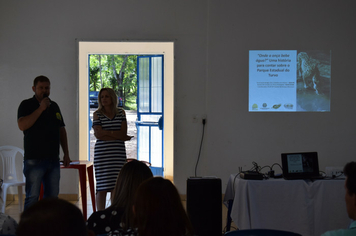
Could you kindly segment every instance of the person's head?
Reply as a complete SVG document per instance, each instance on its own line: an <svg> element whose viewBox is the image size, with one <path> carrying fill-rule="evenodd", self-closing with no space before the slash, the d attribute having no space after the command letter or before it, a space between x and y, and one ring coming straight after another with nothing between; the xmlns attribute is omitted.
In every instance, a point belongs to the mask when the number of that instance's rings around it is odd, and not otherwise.
<svg viewBox="0 0 356 236"><path fill-rule="evenodd" d="M124 165L120 171L117 180L116 184L111 201L112 201L111 207L116 208L121 208L125 209L125 211L122 220L126 228L130 226L130 221L132 213L133 200L135 195L135 193L141 183L149 178L154 177L149 167L143 162L135 160L131 160Z"/></svg>
<svg viewBox="0 0 356 236"><path fill-rule="evenodd" d="M32 89L35 93L35 97L40 101L43 99L43 95L46 94L48 97L50 94L50 81L48 78L48 77L41 75L42 76L37 76L34 80L33 84Z"/></svg>
<svg viewBox="0 0 356 236"><path fill-rule="evenodd" d="M345 191L346 191L345 195L345 199L347 211L349 218L356 220L356 162L350 162L345 165L343 172L346 177L345 182Z"/></svg>
<svg viewBox="0 0 356 236"><path fill-rule="evenodd" d="M45 198L32 205L21 214L19 225L16 234L18 236L30 236L34 235L39 236L64 236L62 235L71 236L84 236L88 235L86 224L80 209L70 202L56 198Z"/></svg>
<svg viewBox="0 0 356 236"><path fill-rule="evenodd" d="M97 109L101 110L105 107L111 108L112 109L116 109L118 103L118 99L116 94L114 90L110 88L102 88L99 93L98 98L99 108Z"/></svg>
<svg viewBox="0 0 356 236"><path fill-rule="evenodd" d="M5 213L0 212L0 235L15 235L18 224L15 219L14 219L10 216L5 214Z"/></svg>
<svg viewBox="0 0 356 236"><path fill-rule="evenodd" d="M163 236L168 235L172 236L193 235L193 230L190 222L181 202L179 194L175 186L168 180L161 177L155 177L147 180L141 184L136 193L134 203L134 225L137 227L139 236Z"/></svg>

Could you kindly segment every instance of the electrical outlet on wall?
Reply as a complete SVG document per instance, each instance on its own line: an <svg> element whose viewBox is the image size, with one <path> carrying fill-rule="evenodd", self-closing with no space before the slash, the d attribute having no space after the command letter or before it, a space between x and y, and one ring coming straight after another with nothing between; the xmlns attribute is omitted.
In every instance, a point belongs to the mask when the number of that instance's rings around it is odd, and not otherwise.
<svg viewBox="0 0 356 236"><path fill-rule="evenodd" d="M205 115L202 115L202 123L205 124L206 124L207 120L207 115L203 114Z"/></svg>
<svg viewBox="0 0 356 236"><path fill-rule="evenodd" d="M201 124L204 119L206 122L206 119L207 116L205 115L200 115L194 114L192 118L192 121L193 123L197 123Z"/></svg>

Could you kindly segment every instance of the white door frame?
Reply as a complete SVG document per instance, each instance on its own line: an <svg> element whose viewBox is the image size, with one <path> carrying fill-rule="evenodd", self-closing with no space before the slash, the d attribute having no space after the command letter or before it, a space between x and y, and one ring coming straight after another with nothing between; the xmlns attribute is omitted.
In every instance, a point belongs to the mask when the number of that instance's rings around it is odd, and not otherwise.
<svg viewBox="0 0 356 236"><path fill-rule="evenodd" d="M173 181L174 171L174 88L174 42L102 42L78 41L78 68L79 76L78 95L79 107L78 112L79 140L79 160L88 160L89 152L89 134L88 130L89 124L89 111L88 90L89 86L88 75L89 68L88 63L88 54L118 54L143 55L160 54L164 55L164 131L164 154L164 177Z"/></svg>

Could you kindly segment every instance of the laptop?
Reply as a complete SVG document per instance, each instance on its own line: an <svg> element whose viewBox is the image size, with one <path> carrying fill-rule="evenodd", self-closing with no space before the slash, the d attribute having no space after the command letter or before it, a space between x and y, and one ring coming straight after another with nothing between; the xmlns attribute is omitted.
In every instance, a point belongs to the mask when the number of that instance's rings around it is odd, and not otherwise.
<svg viewBox="0 0 356 236"><path fill-rule="evenodd" d="M283 177L288 180L297 179L322 179L323 177L319 172L318 156L317 152L304 152L300 153L282 153L281 155L282 163Z"/></svg>

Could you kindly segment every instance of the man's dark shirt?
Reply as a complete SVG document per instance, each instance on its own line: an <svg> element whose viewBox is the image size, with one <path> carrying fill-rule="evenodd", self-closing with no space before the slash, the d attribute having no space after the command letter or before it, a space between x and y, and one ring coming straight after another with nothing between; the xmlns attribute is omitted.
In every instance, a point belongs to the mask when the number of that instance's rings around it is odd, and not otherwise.
<svg viewBox="0 0 356 236"><path fill-rule="evenodd" d="M53 100L50 105L45 111L44 110L33 126L23 132L24 134L24 159L46 159L59 160L60 148L60 128L65 126L59 107ZM27 116L34 112L40 105L40 104L34 95L32 98L22 101L18 109L18 118Z"/></svg>

